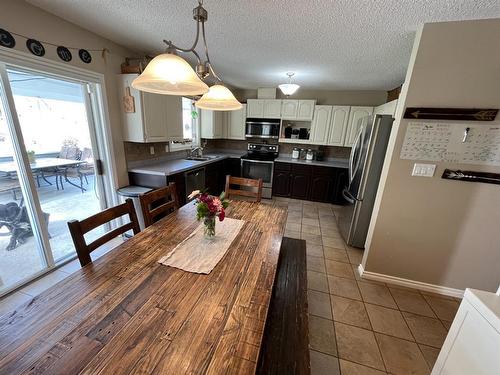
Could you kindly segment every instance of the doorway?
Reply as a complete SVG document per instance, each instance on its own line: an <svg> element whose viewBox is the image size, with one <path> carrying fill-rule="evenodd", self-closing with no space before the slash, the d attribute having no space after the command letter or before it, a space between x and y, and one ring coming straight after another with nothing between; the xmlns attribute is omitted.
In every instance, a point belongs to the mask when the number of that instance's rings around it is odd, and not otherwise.
<svg viewBox="0 0 500 375"><path fill-rule="evenodd" d="M68 220L82 219L98 212L107 207L106 192L109 187L102 177L102 151L98 141L98 113L95 83L0 62L0 287L0 296L18 287L57 266L75 258L76 254L67 225ZM86 236L88 240L100 236L107 228L98 228Z"/></svg>

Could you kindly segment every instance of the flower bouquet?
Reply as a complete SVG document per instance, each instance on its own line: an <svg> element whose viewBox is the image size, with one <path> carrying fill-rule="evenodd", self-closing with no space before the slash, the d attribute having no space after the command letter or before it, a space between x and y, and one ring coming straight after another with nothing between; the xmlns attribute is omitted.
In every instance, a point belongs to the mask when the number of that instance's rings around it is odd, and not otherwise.
<svg viewBox="0 0 500 375"><path fill-rule="evenodd" d="M199 190L195 190L187 197L191 199L195 198L195 205L197 206L196 215L197 220L199 221L203 220L204 227L204 233L207 238L215 237L215 225L216 221L215 218L218 217L219 221L223 221L225 217L225 210L229 205L229 200L224 199L225 193L223 191L219 197L213 196L205 192L200 192Z"/></svg>

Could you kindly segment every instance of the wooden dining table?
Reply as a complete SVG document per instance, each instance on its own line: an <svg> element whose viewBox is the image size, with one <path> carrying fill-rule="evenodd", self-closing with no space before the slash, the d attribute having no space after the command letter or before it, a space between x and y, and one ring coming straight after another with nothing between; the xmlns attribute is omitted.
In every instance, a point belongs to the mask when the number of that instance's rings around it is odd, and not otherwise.
<svg viewBox="0 0 500 375"><path fill-rule="evenodd" d="M191 234L199 224L195 219L195 208L192 202L153 225L0 319L0 374L238 374L254 374L256 368L274 282L286 218L286 209L268 204L233 201L226 216L246 222L224 256L210 274L197 274L159 264L158 260Z"/></svg>

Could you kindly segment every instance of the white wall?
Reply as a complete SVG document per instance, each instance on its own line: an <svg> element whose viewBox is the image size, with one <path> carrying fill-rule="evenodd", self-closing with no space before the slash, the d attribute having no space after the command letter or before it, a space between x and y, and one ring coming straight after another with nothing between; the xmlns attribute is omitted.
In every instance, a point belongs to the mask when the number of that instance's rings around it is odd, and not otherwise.
<svg viewBox="0 0 500 375"><path fill-rule="evenodd" d="M134 53L118 45L91 32L24 2L19 0L2 0L2 10L0 14L0 27L8 31L13 32L40 40L67 46L91 49L98 49L107 48L110 52L104 60L99 52L92 52L93 58L91 64L86 64L80 61L76 51L72 50L73 60L67 64L104 74L107 92L106 92L109 109L109 118L113 144L116 160L116 167L119 187L128 184L128 176L125 161L120 114L121 106L116 83L116 74L120 73L120 66L126 56L130 56ZM46 54L44 58L61 62L53 46L45 45ZM25 46L26 39L15 36L16 40L15 49L29 54Z"/></svg>
<svg viewBox="0 0 500 375"><path fill-rule="evenodd" d="M405 107L439 107L500 108L500 19L426 24L417 36L405 84L401 95L392 136L378 194L371 227L369 232L363 265L366 271L458 289L469 287L492 291L496 291L500 282L500 185L444 180L440 178L445 168L495 172L500 174L500 167L438 163L434 178L410 177L414 161L401 160L399 156L408 121L402 118ZM499 117L494 123L500 124Z"/></svg>

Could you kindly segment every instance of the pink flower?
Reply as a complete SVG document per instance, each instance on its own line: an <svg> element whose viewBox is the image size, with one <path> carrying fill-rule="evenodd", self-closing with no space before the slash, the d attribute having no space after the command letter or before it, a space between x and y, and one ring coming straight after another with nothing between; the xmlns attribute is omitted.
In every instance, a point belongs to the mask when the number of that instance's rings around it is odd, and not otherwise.
<svg viewBox="0 0 500 375"><path fill-rule="evenodd" d="M221 201L218 197L214 197L213 199L213 203L216 207L219 212L223 209L223 206Z"/></svg>

